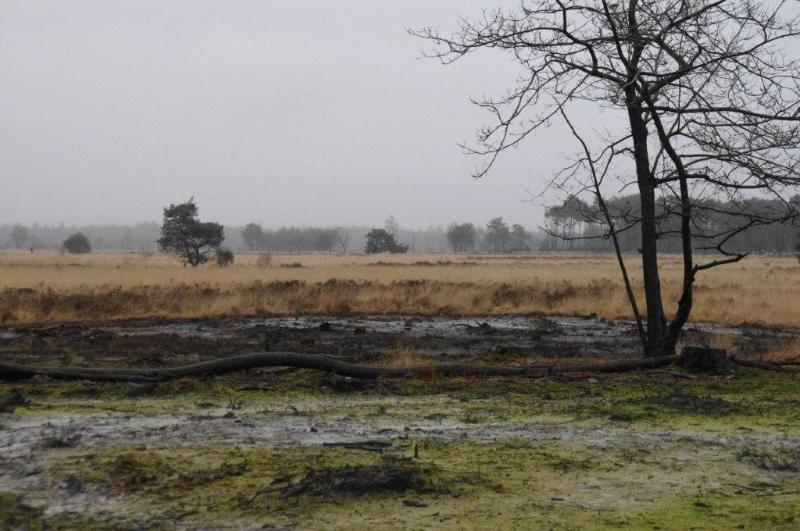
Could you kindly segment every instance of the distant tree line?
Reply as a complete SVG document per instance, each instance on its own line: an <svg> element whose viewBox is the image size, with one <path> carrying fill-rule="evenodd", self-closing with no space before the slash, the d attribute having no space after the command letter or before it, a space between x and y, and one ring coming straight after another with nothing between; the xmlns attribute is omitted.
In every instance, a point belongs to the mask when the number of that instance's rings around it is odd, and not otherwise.
<svg viewBox="0 0 800 531"><path fill-rule="evenodd" d="M251 251L292 252L298 253L305 252L333 252L338 249L346 253L350 235L345 231L338 228L316 228L284 227L274 230L264 229L260 224L250 223L242 229L241 234L242 240L246 249Z"/></svg>
<svg viewBox="0 0 800 531"><path fill-rule="evenodd" d="M452 223L444 233L449 250L455 253L479 251L498 253L511 253L531 251L535 246L535 237L522 226L518 224L514 224L509 227L502 217L496 217L489 221L485 228L477 227L471 223ZM393 216L386 220L385 229L372 229L367 236L366 253L388 252L393 253L405 253L413 244L413 232L411 244L405 244L398 240L398 236L403 232Z"/></svg>
<svg viewBox="0 0 800 531"><path fill-rule="evenodd" d="M90 242L92 250L121 250L145 252L153 252L157 250L157 243L160 233L159 225L155 223L140 223L133 225L93 225L75 226L62 224L56 225L43 225L35 224L26 226L20 224L0 225L0 248L13 249L60 250L64 241L72 235L80 233L86 236Z"/></svg>
<svg viewBox="0 0 800 531"><path fill-rule="evenodd" d="M736 252L775 253L789 253L795 251L800 241L800 227L791 223L763 224L759 220L780 217L781 213L789 211L790 205L800 203L800 196L794 196L787 204L775 199L750 198L727 202L711 200L698 201L695 207L696 214L693 223L692 232L697 251L713 251L724 242L727 248ZM548 208L545 213L546 222L542 242L542 250L567 250L598 252L612 252L612 246L605 223L597 206L575 197L569 197L561 204ZM641 247L641 232L637 229L641 216L637 194L612 198L606 202L617 232L619 243L623 252L637 252ZM661 252L676 253L681 251L680 228L680 204L675 198L658 198L656 208L658 240L658 247ZM742 219L749 217L754 221L741 231Z"/></svg>
<svg viewBox="0 0 800 531"><path fill-rule="evenodd" d="M508 225L501 216L489 221L485 228L477 227L471 223L455 223L450 225L445 233L451 250L455 253L477 251L482 251L496 253L511 253L526 252L536 249L536 236L525 229L522 225L516 224Z"/></svg>
<svg viewBox="0 0 800 531"><path fill-rule="evenodd" d="M364 252L368 241L367 235L376 227L358 226L318 227L283 227L271 229L255 223L251 223L243 227L223 227L225 247L235 251L297 253L314 252L331 253ZM0 248L13 249L60 250L65 239L76 233L85 234L93 250L119 250L145 252L159 251L158 241L161 236L160 225L155 223L142 223L131 226L93 225L86 226L50 225L0 225ZM456 245L459 252L494 252L496 239L497 252L513 252L538 249L538 235L527 231L518 225L508 226L508 232L517 236L505 236L504 221L497 224L498 234L487 234L487 226L468 223L454 225L462 226L462 236L448 235L452 227L433 226L422 229L403 228L394 218L389 218L382 229L393 235L399 245L407 246L407 252L451 252ZM519 236L525 231L526 237Z"/></svg>
<svg viewBox="0 0 800 531"><path fill-rule="evenodd" d="M382 230L393 236L396 244L405 247L408 252L511 253L540 251L612 252L605 225L596 206L576 197L569 198L546 209L544 226L539 230L531 231L519 224L507 223L503 217L494 218L482 225L469 222L455 222L444 228L435 226L424 229L403 228L393 217L388 218L382 228L358 226L318 227L284 227L270 229L254 223L241 227L223 227L225 246L233 251L296 253L318 252L328 253L366 252L369 231ZM161 234L157 223L142 223L131 226L94 225L86 226L0 225L0 247L10 249L45 249L60 250L65 240L77 232L85 235L93 250L121 250L145 252L156 252ZM790 224L754 225L730 237L730 241L739 251L762 253L793 253L800 242L800 227ZM751 212L755 220L767 212L777 212L788 207L778 202L752 198L735 203L704 202L703 217L698 216L697 232L705 234L725 234L725 229L732 221L723 213L733 210L744 213ZM607 201L614 220L622 250L627 253L636 253L640 247L640 232L637 228L639 202L636 194L612 198ZM680 243L677 230L680 220L676 202L661 198L658 205L659 227L659 248L665 252L680 252ZM698 238L697 247L713 247L717 243L714 238Z"/></svg>

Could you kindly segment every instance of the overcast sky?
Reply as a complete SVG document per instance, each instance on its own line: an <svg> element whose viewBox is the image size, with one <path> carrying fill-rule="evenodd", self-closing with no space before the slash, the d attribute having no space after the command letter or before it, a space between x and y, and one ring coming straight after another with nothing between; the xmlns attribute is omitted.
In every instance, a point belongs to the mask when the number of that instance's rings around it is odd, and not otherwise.
<svg viewBox="0 0 800 531"><path fill-rule="evenodd" d="M483 223L495 215L533 227L541 221L543 207L526 202L526 188L535 192L574 148L566 135L546 132L504 158L491 175L477 182L469 176L478 161L463 154L457 143L469 139L489 117L469 103L468 97L499 93L516 78L517 68L501 54L480 55L449 67L419 57L426 43L408 35L405 30L429 25L452 30L459 15L478 15L480 6L515 5L517 0L298 1L280 0L202 2L197 0L143 1L1 1L0 8L0 223L127 223L159 219L163 205L196 197L203 218L237 226L254 220L268 226L299 225L381 224L391 213L405 227L421 227L463 220Z"/></svg>

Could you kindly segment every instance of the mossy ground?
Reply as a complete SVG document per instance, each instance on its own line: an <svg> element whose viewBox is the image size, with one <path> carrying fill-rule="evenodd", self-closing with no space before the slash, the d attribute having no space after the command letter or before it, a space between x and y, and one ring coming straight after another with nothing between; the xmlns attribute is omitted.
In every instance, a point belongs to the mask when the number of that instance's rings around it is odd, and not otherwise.
<svg viewBox="0 0 800 531"><path fill-rule="evenodd" d="M336 448L263 448L220 445L163 448L158 450L127 446L73 453L58 460L52 471L75 479L85 489L109 492L130 500L125 509L131 518L157 515L165 521L180 522L187 526L200 525L220 526L232 522L256 525L347 529L452 527L511 528L659 527L664 529L756 527L761 526L795 528L800 520L797 492L800 482L797 476L783 475L763 486L755 469L726 456L696 448L697 456L690 458L682 454L689 448L655 448L651 451L591 448L580 443L511 441L489 443L422 442L416 463L430 472L432 488L429 492L377 493L355 496L333 490L327 493L286 497L284 487L311 469L324 470L344 466L375 464L379 458L369 452ZM397 451L410 457L413 450L398 444Z"/></svg>
<svg viewBox="0 0 800 531"><path fill-rule="evenodd" d="M435 417L471 423L514 423L575 421L586 425L627 424L649 428L671 428L735 429L742 426L758 431L800 435L800 371L779 374L744 369L734 376L703 376L671 371L601 376L573 381L561 381L552 379L484 378L429 378L418 380L371 382L300 372L276 376L236 375L206 380L190 379L159 384L136 385L132 384L68 383L47 380L0 386L0 399L12 389L20 391L31 403L16 409L16 414L25 416L123 414L140 416L197 414L210 409L242 409L243 413L282 414L289 410L293 413L321 418L352 417L390 417L399 421Z"/></svg>
<svg viewBox="0 0 800 531"><path fill-rule="evenodd" d="M45 517L42 510L28 505L20 494L0 491L0 528L4 529L34 531L57 529L80 529L86 531L104 529L100 523L72 515L61 515L53 517Z"/></svg>
<svg viewBox="0 0 800 531"><path fill-rule="evenodd" d="M413 430L406 436L392 439L387 454L408 459L426 473L426 490L348 495L336 491L285 496L287 486L298 482L311 470L332 470L342 466L375 465L381 458L377 452L296 442L292 445L270 446L212 440L183 444L170 440L141 444L130 440L99 446L80 440L68 448L36 447L34 456L47 480L33 487L0 487L0 502L10 527L69 527L78 520L86 525L210 527L371 528L662 528L797 528L800 524L800 477L791 471L765 470L741 456L744 448L796 443L800 433L800 378L793 373L776 374L745 370L732 377L710 377L667 371L588 378L576 381L505 379L426 379L403 382L359 382L299 371L276 376L254 374L144 386L40 381L0 386L0 399L15 387L31 401L3 420L9 430L24 419L173 416L180 417L231 410L242 423L267 424L287 416L303 416L308 422L357 420L368 426L447 422L470 426L498 425L498 437L487 440L452 438L416 439ZM503 432L503 426L534 426L546 435L533 439ZM54 511L52 499L56 493L73 501ZM569 430L597 431L597 437L570 437Z"/></svg>

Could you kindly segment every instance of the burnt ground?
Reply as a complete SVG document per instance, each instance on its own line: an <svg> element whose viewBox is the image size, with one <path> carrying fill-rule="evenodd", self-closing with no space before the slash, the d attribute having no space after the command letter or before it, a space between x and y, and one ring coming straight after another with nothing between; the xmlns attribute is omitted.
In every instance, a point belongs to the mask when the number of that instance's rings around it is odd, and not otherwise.
<svg viewBox="0 0 800 531"><path fill-rule="evenodd" d="M688 528L750 527L795 528L800 520L800 478L796 475L800 443L800 378L795 371L779 375L751 369L714 377L671 369L624 375L588 375L577 381L544 378L526 379L425 378L400 382L366 382L305 371L264 370L208 379L141 385L40 380L0 385L0 400L10 404L0 415L0 527L233 528L518 527ZM0 328L0 357L30 364L141 367L182 364L255 350L324 353L357 363L426 363L441 360L504 363L615 359L639 356L633 324L592 318L548 318L511 316L486 318L310 317L220 321L116 323L112 325ZM684 343L722 345L741 356L756 355L795 337L795 331L696 324L689 328Z"/></svg>
<svg viewBox="0 0 800 531"><path fill-rule="evenodd" d="M503 316L479 318L423 317L284 317L223 321L199 321L170 323L141 321L103 326L66 325L51 327L0 328L0 354L20 363L38 363L109 366L120 364L141 367L182 364L250 351L268 350L326 354L356 362L378 361L390 354L403 350L442 360L478 356L547 359L637 357L639 353L636 331L632 323L595 318ZM754 327L733 327L708 324L694 324L687 327L684 343L703 344L723 340L737 356L761 352L795 335L795 331Z"/></svg>

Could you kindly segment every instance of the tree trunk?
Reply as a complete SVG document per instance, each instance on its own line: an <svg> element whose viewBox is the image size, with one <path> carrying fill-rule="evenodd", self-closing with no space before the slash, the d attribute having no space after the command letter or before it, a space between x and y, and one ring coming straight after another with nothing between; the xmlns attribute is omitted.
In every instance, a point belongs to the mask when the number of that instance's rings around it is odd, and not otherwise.
<svg viewBox="0 0 800 531"><path fill-rule="evenodd" d="M654 107L652 99L645 86L645 97L651 112L651 116L659 137L661 144L674 165L679 177L681 206L681 243L683 267L683 278L682 291L675 316L668 326L663 340L654 355L673 354L682 329L688 320L693 304L693 285L695 277L691 232L691 216L692 210L686 169L681 158L675 150L665 129L658 112Z"/></svg>
<svg viewBox="0 0 800 531"><path fill-rule="evenodd" d="M663 308L658 262L655 192L655 182L651 173L647 142L648 132L643 117L642 106L635 102L636 96L634 89L628 89L627 93L629 118L634 148L634 154L640 198L641 250L647 321L647 343L644 356L656 356L663 352L662 345L666 330L666 321Z"/></svg>

